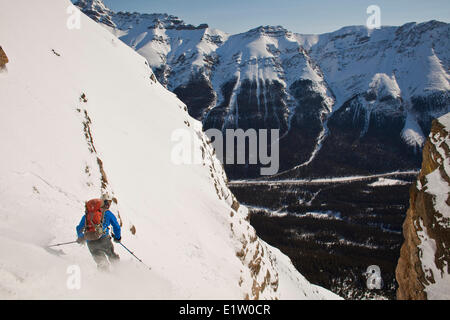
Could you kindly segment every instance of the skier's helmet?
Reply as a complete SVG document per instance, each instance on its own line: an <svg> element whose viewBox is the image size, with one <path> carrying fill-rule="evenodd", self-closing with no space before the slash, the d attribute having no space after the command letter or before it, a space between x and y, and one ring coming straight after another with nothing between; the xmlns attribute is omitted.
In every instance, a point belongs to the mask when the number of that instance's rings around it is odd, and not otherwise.
<svg viewBox="0 0 450 320"><path fill-rule="evenodd" d="M111 205L112 201L112 197L107 194L103 194L101 198L101 199L103 202L103 203L102 207L107 210Z"/></svg>

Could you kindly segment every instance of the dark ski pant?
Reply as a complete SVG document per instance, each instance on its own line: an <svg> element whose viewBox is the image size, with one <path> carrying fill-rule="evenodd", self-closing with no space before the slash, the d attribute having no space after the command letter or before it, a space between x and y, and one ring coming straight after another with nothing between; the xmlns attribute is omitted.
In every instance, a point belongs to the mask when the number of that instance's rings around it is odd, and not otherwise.
<svg viewBox="0 0 450 320"><path fill-rule="evenodd" d="M108 260L109 258L109 262L114 263L119 261L119 255L114 252L114 248L110 236L106 236L98 240L90 241L87 242L87 245L92 256L97 264L98 269L103 270L108 270L109 265Z"/></svg>

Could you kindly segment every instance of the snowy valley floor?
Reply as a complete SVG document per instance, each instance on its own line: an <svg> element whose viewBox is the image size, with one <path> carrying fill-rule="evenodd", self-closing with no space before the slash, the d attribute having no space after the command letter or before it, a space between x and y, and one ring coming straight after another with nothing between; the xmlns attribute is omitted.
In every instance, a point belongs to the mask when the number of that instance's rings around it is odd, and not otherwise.
<svg viewBox="0 0 450 320"><path fill-rule="evenodd" d="M298 270L309 280L333 291L348 299L374 298L395 299L396 282L395 277L395 269L399 255L400 247L403 241L402 226L409 203L409 187L415 176L415 172L408 173L384 174L364 177L360 176L356 177L283 181L231 181L230 188L240 201L251 209L251 223L260 237L289 256ZM371 292L366 288L365 279L362 275L368 266L376 264L380 266L385 285L383 291Z"/></svg>

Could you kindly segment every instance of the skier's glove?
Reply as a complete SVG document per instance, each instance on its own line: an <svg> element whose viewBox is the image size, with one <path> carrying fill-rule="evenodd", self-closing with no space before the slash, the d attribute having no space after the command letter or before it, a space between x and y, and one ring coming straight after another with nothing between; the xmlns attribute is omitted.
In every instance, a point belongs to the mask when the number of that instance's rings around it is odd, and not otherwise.
<svg viewBox="0 0 450 320"><path fill-rule="evenodd" d="M85 240L84 237L78 237L76 241L78 244L83 245L85 244Z"/></svg>
<svg viewBox="0 0 450 320"><path fill-rule="evenodd" d="M114 242L119 243L120 243L121 239L121 237L117 238L114 236L113 238Z"/></svg>

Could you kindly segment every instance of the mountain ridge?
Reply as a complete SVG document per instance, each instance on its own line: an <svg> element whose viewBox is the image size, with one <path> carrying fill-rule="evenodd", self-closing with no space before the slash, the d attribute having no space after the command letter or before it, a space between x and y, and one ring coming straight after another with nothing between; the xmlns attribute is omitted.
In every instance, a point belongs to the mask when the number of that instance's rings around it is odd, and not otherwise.
<svg viewBox="0 0 450 320"><path fill-rule="evenodd" d="M363 26L347 26L333 32L314 35L305 35L288 31L283 26L260 26L243 33L228 34L204 24L188 27L177 17L171 16L181 28L165 28L163 23L155 26L147 14L132 13L133 19L124 24L124 13L110 14L117 27L109 29L123 41L147 58L159 81L186 103L190 114L203 122L204 131L210 128L222 130L229 128L280 129L280 172L288 171L291 176L311 175L315 176L381 173L390 171L420 168L420 151L430 128L431 120L450 111L450 88L448 71L450 67L449 47L445 40L449 35L449 24L433 20L422 23L408 23L399 27L385 26L372 31ZM225 165L230 178L258 177L258 166ZM324 150L344 159L348 153L353 157L352 166L346 166L344 160L327 167L328 157ZM378 144L383 146L380 157L373 153L368 144ZM371 165L365 164L365 159L373 156L380 158ZM382 157L393 159L388 163L381 161ZM341 148L335 148L336 140L340 141Z"/></svg>

